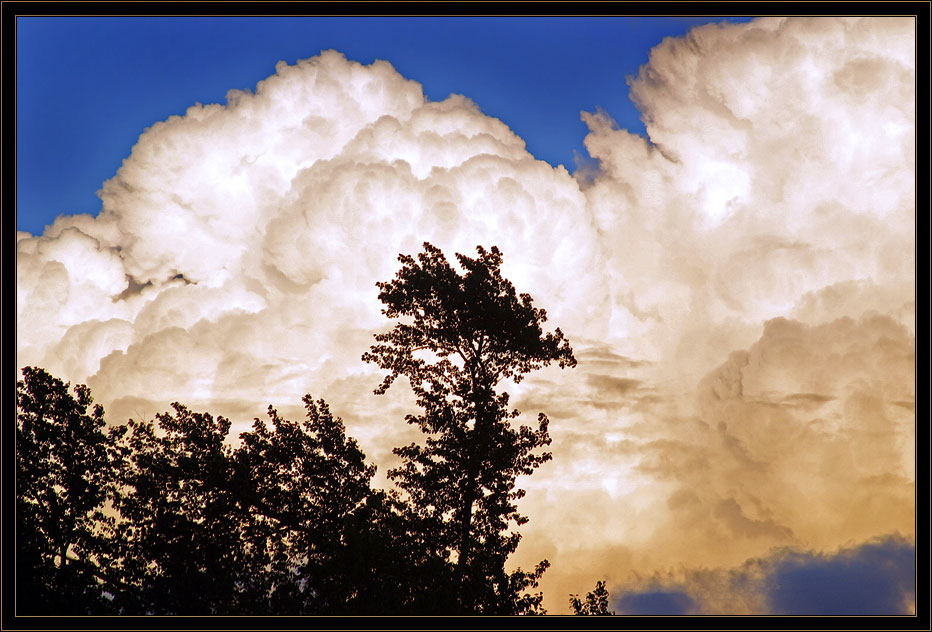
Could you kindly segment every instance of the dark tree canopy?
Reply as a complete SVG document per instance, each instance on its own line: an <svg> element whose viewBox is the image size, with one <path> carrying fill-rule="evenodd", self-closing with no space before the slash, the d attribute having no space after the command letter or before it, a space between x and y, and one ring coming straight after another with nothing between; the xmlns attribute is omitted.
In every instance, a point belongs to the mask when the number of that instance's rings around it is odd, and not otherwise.
<svg viewBox="0 0 932 632"><path fill-rule="evenodd" d="M241 544L240 533L248 516L239 507L230 486L232 449L225 441L230 428L230 420L192 411L175 402L174 412L157 415L157 423L129 421L126 438L120 445L124 458L120 472L121 486L114 503L118 513L113 537L124 584L133 588L118 595L115 601L119 608L153 614L218 614L238 609L237 603L249 579L250 560Z"/></svg>
<svg viewBox="0 0 932 632"><path fill-rule="evenodd" d="M75 386L73 396L68 385L40 368L27 367L22 371L23 379L17 383L16 478L17 591L22 612L38 614L48 610L78 614L93 612L103 606L95 575L104 536L101 531L112 519L103 514L104 504L114 488L112 441L104 431L103 410L98 404L88 411L93 402L89 389L82 385Z"/></svg>
<svg viewBox="0 0 932 632"><path fill-rule="evenodd" d="M324 401L305 396L306 419L291 422L269 406L269 423L258 419L234 449L229 442L230 420L192 411L179 403L150 422L131 421L105 432L104 409L94 406L87 386L70 387L41 369L28 367L17 387L17 613L24 614L301 615L326 614L448 614L456 607L455 599L437 587L450 584L450 565L428 549L396 493L369 488L375 470Z"/></svg>
<svg viewBox="0 0 932 632"><path fill-rule="evenodd" d="M354 440L346 438L342 421L334 418L324 400L315 401L308 396L304 400L308 416L301 424L283 418L270 406L268 412L272 427L257 418L252 431L241 434L242 443L235 456L236 484L243 494L242 503L254 511L255 522L246 533L247 541L257 550L261 550L269 567L267 580L271 612L286 614L308 614L338 610L347 599L348 588L334 566L341 559L345 519L363 504L370 492L369 482L376 468L365 463L365 457Z"/></svg>
<svg viewBox="0 0 932 632"><path fill-rule="evenodd" d="M376 467L367 463L356 441L346 436L343 422L332 415L326 402L305 396L306 419L301 424L284 419L270 406L271 428L257 418L252 431L241 434L241 447L234 453L235 485L244 506L249 508L253 520L243 535L251 550L262 551L268 612L276 614L366 614L393 613L406 606L396 574L410 571L392 545L392 505L382 492L369 488Z"/></svg>
<svg viewBox="0 0 932 632"><path fill-rule="evenodd" d="M388 333L375 335L378 342L363 358L391 371L377 391L384 393L398 375L403 375L420 383L428 383L438 378L445 382L469 376L470 380L489 388L507 377L519 383L525 374L555 361L562 367L574 367L576 362L569 344L559 329L544 336L541 325L547 320L546 310L535 308L529 293L517 294L512 284L501 276L502 255L494 245L489 252L477 246L478 256L475 260L460 254L455 255L465 273L461 275L449 263L439 249L426 242L416 262L410 255L399 255L402 268L391 282L378 282L379 298L386 306L382 312L389 318L410 317L412 324L399 323ZM413 355L420 350L429 350L442 359L458 357L464 366L450 367L443 363L430 363Z"/></svg>
<svg viewBox="0 0 932 632"><path fill-rule="evenodd" d="M587 593L585 600L581 600L577 594L570 595L570 605L573 610L575 615L616 615L615 611L609 609L609 593L605 586L605 581L598 581L595 590Z"/></svg>
<svg viewBox="0 0 932 632"><path fill-rule="evenodd" d="M479 249L477 259L456 255L463 272L452 269L439 250L428 244L417 260L403 255L396 279L379 285L386 315L398 321L363 358L390 372L376 392L384 392L398 375L408 377L422 412L407 418L427 435L423 443L395 448L402 465L388 473L397 489L381 490L370 487L375 469L324 401L304 396L306 415L301 422L287 420L270 405L267 422L259 419L232 444L230 420L178 404L154 419L109 426L85 385L71 386L41 369L26 367L17 386L16 451L17 614L104 615L420 615L541 613L542 594L529 594L549 564L545 559L532 571L504 571L521 538L516 528L527 521L514 504L525 494L515 483L551 458L547 416L539 414L536 427L511 425L520 412L509 407L509 394L496 390L504 379L520 381L525 374L555 361L563 368L576 365L571 349L560 330L544 333L546 314L502 277L500 251Z"/></svg>
<svg viewBox="0 0 932 632"><path fill-rule="evenodd" d="M539 611L541 597L520 594L533 586L549 564L545 559L534 572L504 572L505 561L517 546L521 535L509 529L528 520L517 512L515 502L525 494L514 485L517 475L529 475L552 455L534 451L550 444L547 417L541 412L536 430L526 426L515 429L509 424L520 412L509 408L509 395L494 389L504 378L519 382L525 374L555 361L562 367L576 366L572 350L559 328L544 335L545 310L535 308L529 294L517 294L512 284L501 275L502 256L498 249L477 247L476 259L456 254L463 273L456 272L438 249L427 242L417 260L404 254L399 257L402 267L393 281L377 283L385 316L399 320L389 332L375 335L377 343L362 358L389 371L376 393L384 393L398 376L407 376L423 413L406 418L428 435L423 445L413 444L395 449L404 464L388 474L407 495L412 513L433 551L455 563L454 579L461 612L508 614Z"/></svg>

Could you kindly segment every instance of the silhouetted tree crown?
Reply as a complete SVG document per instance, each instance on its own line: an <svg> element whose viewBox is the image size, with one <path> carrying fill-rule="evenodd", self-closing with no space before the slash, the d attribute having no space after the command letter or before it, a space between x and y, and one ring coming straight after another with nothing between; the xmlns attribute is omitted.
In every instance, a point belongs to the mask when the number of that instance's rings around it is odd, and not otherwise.
<svg viewBox="0 0 932 632"><path fill-rule="evenodd" d="M532 572L503 570L520 537L515 528L526 522L514 503L525 494L514 482L550 459L547 417L541 412L536 428L510 425L520 412L508 408L509 394L495 390L503 379L521 380L525 374L553 362L574 367L572 350L560 331L543 333L546 314L502 277L500 251L479 249L475 259L457 255L463 273L455 271L431 244L416 259L404 255L396 280L378 284L387 317L400 320L363 357L390 372L376 392L384 392L399 374L408 377L423 413L406 418L428 435L422 443L395 448L403 464L388 473L398 489L386 491L370 488L375 469L324 401L305 396L305 420L291 422L269 406L268 421L257 419L235 447L229 442L230 420L174 403L170 412L108 428L86 385L71 386L39 368L25 367L17 384L16 451L17 614L133 614L187 615L543 613L541 593L529 594L549 564L545 559Z"/></svg>
<svg viewBox="0 0 932 632"><path fill-rule="evenodd" d="M404 464L388 474L408 496L410 509L433 551L455 563L454 584L461 612L508 614L539 611L541 595L521 595L526 588L534 587L549 563L544 559L533 572L504 572L505 559L515 550L521 535L508 529L526 522L513 503L525 494L514 486L517 475L529 475L552 455L534 451L550 444L547 417L541 412L536 430L524 425L514 430L509 422L520 414L508 407L509 395L494 389L505 378L518 382L529 372L556 361L562 367L576 366L571 347L559 329L544 335L545 310L535 308L529 294L518 294L501 273L502 256L498 249L477 247L477 258L455 255L464 273L456 272L439 249L426 242L418 258L400 255L401 268L392 281L378 283L386 317L399 320L389 332L374 335L377 342L362 358L389 371L375 392L384 393L398 376L407 376L423 414L407 416L407 421L418 426L427 436L424 445L413 444L395 449Z"/></svg>
<svg viewBox="0 0 932 632"><path fill-rule="evenodd" d="M85 614L99 610L105 602L97 587L96 570L103 560L105 529L113 520L101 511L115 484L112 445L115 437L106 435L102 407L94 404L89 389L83 385L75 386L73 396L68 384L39 368L27 367L22 372L23 380L17 383L16 481L17 590L22 612L37 614L46 611Z"/></svg>
<svg viewBox="0 0 932 632"><path fill-rule="evenodd" d="M439 249L426 242L416 262L410 255L399 255L402 267L393 281L376 283L380 291L379 298L386 306L382 312L389 318L411 317L412 324L398 323L390 332L374 336L378 342L363 359L390 370L377 392L383 393L399 374L425 382L449 369L444 363L431 364L414 356L416 351L429 350L441 358L456 356L465 364L457 370L468 372L475 381L489 388L505 377L519 383L525 374L555 361L563 368L577 365L569 344L558 327L553 333L544 335L541 326L547 319L545 310L535 308L529 293L517 294L512 284L501 276L502 255L496 246L487 251L479 245L476 260L457 253L456 257L465 272L461 275L455 271Z"/></svg>
<svg viewBox="0 0 932 632"><path fill-rule="evenodd" d="M430 557L410 542L398 503L390 494L368 487L375 470L324 401L305 397L306 419L301 423L289 421L269 407L271 426L257 419L236 450L227 442L230 420L192 411L178 403L151 422L130 421L105 432L104 409L94 406L87 386L75 386L73 396L67 384L40 369L27 367L17 385L16 462L17 512L17 613L22 614L443 614L450 606L431 593L430 583L442 561Z"/></svg>
<svg viewBox="0 0 932 632"><path fill-rule="evenodd" d="M598 581L595 590L587 593L585 600L580 600L578 594L574 594L570 595L570 605L573 610L575 615L616 615L615 611L609 609L609 593L606 588L604 581Z"/></svg>
<svg viewBox="0 0 932 632"><path fill-rule="evenodd" d="M121 484L113 503L118 513L113 535L115 561L123 573L121 580L126 589L115 596L114 607L132 612L191 615L237 613L242 582L249 579L244 549L239 545L247 514L239 508L230 486L232 449L226 442L231 422L225 418L194 412L176 402L172 412L156 415L156 422L129 421L124 439L117 445L124 457L118 472Z"/></svg>

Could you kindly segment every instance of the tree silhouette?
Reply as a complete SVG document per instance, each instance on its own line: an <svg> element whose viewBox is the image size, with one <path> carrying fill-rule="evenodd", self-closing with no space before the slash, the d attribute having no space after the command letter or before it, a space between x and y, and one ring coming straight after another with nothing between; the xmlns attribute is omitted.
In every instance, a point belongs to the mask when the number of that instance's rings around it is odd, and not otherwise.
<svg viewBox="0 0 932 632"><path fill-rule="evenodd" d="M615 611L609 609L609 594L605 586L605 581L598 581L594 591L587 593L585 601L580 600L578 594L574 594L570 595L570 603L575 615L616 615Z"/></svg>
<svg viewBox="0 0 932 632"><path fill-rule="evenodd" d="M113 530L114 549L125 589L114 600L121 610L133 613L175 615L238 614L240 595L251 581L250 568L240 535L246 517L231 489L231 448L225 441L230 428L230 420L192 411L178 403L173 403L174 412L157 415L157 423L130 420L122 449L120 487L115 496L114 504L119 514Z"/></svg>
<svg viewBox="0 0 932 632"><path fill-rule="evenodd" d="M149 422L130 421L105 433L102 407L87 411L93 402L86 385L73 388L40 369L27 367L17 387L17 611L21 614L374 614L437 613L445 602L432 596L429 586L438 565L412 541L397 498L368 486L375 470L324 401L304 397L308 416L301 424L286 420L270 407L271 428L258 419L235 450L228 442L230 420L192 411L180 404Z"/></svg>
<svg viewBox="0 0 932 632"><path fill-rule="evenodd" d="M229 441L231 421L173 403L173 411L107 429L102 407L94 406L87 386L73 387L38 368L26 367L17 386L16 457L17 612L23 614L152 614L175 615L246 614L542 614L542 594L528 594L550 563L542 561L533 572L504 570L521 537L515 528L527 522L514 503L525 494L515 483L551 458L547 416L539 414L537 428L511 425L520 412L509 407L509 393L497 390L504 379L520 382L525 374L556 361L563 368L575 366L572 350L560 330L544 334L545 313L501 275L501 252L478 247L477 259L456 255L463 272L454 271L439 250L427 243L417 260L404 254L395 280L378 284L387 317L399 320L362 358L390 371L375 392L384 393L398 376L407 376L423 413L406 418L428 435L423 443L395 448L403 463L388 474L399 489L371 489L374 468L324 401L305 396L306 419L294 423L268 408L269 423L257 419L235 448Z"/></svg>
<svg viewBox="0 0 932 632"><path fill-rule="evenodd" d="M371 602L361 600L361 583L371 583L371 572L364 572L365 559L373 553L362 549L371 544L362 533L369 531L373 512L369 505L372 492L369 484L376 467L365 463L365 456L354 439L346 437L342 420L333 417L325 400L314 401L308 394L304 399L308 417L300 424L283 418L270 406L268 412L273 427L256 418L252 431L241 434L242 445L235 453L235 487L241 492L241 502L255 518L243 536L251 548L262 551L268 566L266 571L269 612L280 614L334 614L366 610Z"/></svg>
<svg viewBox="0 0 932 632"><path fill-rule="evenodd" d="M342 421L333 417L324 401L313 402L309 396L305 397L309 417L300 425L283 419L270 407L273 428L271 432L258 420L252 432L242 434L242 447L236 452L237 488L247 490L244 500L258 518L246 535L247 540L266 547L269 563L266 571L269 614L383 615L418 614L441 614L451 611L447 596L438 593L435 581L447 572L446 563L422 546L396 493L369 488L376 466L368 465L355 440L345 436Z"/></svg>
<svg viewBox="0 0 932 632"><path fill-rule="evenodd" d="M272 428L257 418L251 431L240 434L241 444L235 450L225 441L231 425L225 418L193 412L176 402L173 414L157 415L157 424L130 421L117 505L121 518L114 530L125 585L131 586L133 599L119 599L122 612L160 614L325 614L366 613L381 603L364 599L378 574L367 561L379 557L373 546L384 542L370 535L378 524L369 481L375 470L353 439L346 437L342 420L333 417L325 401L307 397L303 398L308 415L301 424L283 418L270 406L268 412Z"/></svg>
<svg viewBox="0 0 932 632"><path fill-rule="evenodd" d="M69 385L39 368L25 367L22 381L17 381L16 466L17 609L19 614L42 614L50 611L65 614L87 614L105 609L107 600L100 588L99 563L104 535L101 530L113 519L104 514L104 505L113 488L112 439L104 430L103 408L97 405L87 412L93 402L89 389L83 385L74 386L74 397L69 391Z"/></svg>
<svg viewBox="0 0 932 632"><path fill-rule="evenodd" d="M572 350L559 328L545 336L540 325L546 321L546 311L533 307L529 294L517 294L512 284L501 276L502 256L498 249L477 247L478 258L455 255L464 273L454 270L439 249L426 242L417 259L401 254L402 267L393 281L377 283L386 317L399 320L389 332L375 335L377 343L362 358L390 371L375 392L384 393L398 376L407 376L423 414L406 417L427 435L424 445L413 444L395 449L404 464L388 474L408 496L411 514L429 549L455 564L451 589L457 591L459 611L470 613L509 614L540 611L541 595L520 594L533 586L550 563L545 560L532 572L504 572L505 559L516 549L521 535L508 529L526 522L513 503L525 494L514 486L517 475L528 475L552 457L549 452L537 453L533 451L550 444L547 416L539 414L537 430L524 426L514 430L509 422L520 414L509 408L509 394L494 389L505 378L519 383L525 374L555 361L561 368L576 366Z"/></svg>

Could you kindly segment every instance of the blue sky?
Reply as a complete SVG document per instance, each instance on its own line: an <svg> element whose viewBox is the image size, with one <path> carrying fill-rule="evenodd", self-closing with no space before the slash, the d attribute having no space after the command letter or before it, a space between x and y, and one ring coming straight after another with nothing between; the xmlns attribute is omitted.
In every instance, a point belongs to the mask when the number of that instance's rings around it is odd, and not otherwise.
<svg viewBox="0 0 932 632"><path fill-rule="evenodd" d="M485 113L500 118L525 140L530 152L541 159L575 169L574 152L585 152L582 143L586 130L578 113L603 108L624 128L643 134L643 126L629 97L626 79L647 61L649 50L667 36L680 36L696 25L712 21L746 21L751 18L682 17L548 18L363 18L73 17L57 18L38 17L17 19L17 228L37 234L60 213L99 212L100 203L96 193L103 181L113 176L146 126L180 113L196 102L222 104L229 89L252 89L257 82L272 74L279 59L292 63L333 47L362 64L386 58L407 78L421 82L428 98L439 101L454 92L473 98Z"/></svg>

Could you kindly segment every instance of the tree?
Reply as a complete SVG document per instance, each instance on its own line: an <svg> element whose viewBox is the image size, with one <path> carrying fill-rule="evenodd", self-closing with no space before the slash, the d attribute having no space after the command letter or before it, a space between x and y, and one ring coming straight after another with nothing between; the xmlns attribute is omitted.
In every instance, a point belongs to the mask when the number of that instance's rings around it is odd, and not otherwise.
<svg viewBox="0 0 932 632"><path fill-rule="evenodd" d="M182 404L148 422L131 421L104 432L103 408L93 405L87 386L70 387L41 369L27 368L17 387L16 463L17 521L17 609L20 614L152 614L175 615L242 614L440 614L448 611L447 595L437 595L432 582L446 572L446 563L420 546L397 494L369 488L375 470L324 401L304 397L307 416L301 423L287 420L269 406L270 425L256 418L252 431L242 433L236 449L227 442L231 424L227 419L189 410Z"/></svg>
<svg viewBox="0 0 932 632"><path fill-rule="evenodd" d="M228 419L192 411L178 403L173 403L173 412L156 415L157 422L129 421L127 434L121 445L123 457L119 474L120 484L114 503L119 515L112 534L117 564L124 589L115 600L124 614L187 615L239 614L242 594L247 592L258 566L249 564L249 555L242 545L240 534L248 517L238 504L232 486L231 447L225 443L230 426Z"/></svg>
<svg viewBox="0 0 932 632"><path fill-rule="evenodd" d="M17 381L16 468L17 609L20 614L60 613L65 614L90 614L105 611L108 601L102 589L101 558L105 552L103 527L112 519L104 514L105 503L114 486L112 462L115 434L105 433L104 409L94 403L89 390L85 385L76 385L72 396L69 385L40 368L27 367L22 370L23 381Z"/></svg>
<svg viewBox="0 0 932 632"><path fill-rule="evenodd" d="M570 595L570 604L574 611L574 615L616 615L615 611L609 610L608 606L609 602L609 594L605 586L605 581L598 581L594 591L587 593L585 601L580 600L577 594Z"/></svg>
<svg viewBox="0 0 932 632"><path fill-rule="evenodd" d="M370 574L356 572L365 552L353 547L358 538L353 532L367 528L364 521L354 520L352 516L363 513L372 491L369 484L376 467L365 463L365 456L354 439L346 437L342 420L333 417L325 400L314 401L308 394L304 399L308 417L301 424L283 418L270 406L268 412L273 427L256 418L252 431L241 434L242 445L235 452L236 488L242 491L241 501L255 518L244 535L252 548L266 550L269 611L276 614L334 614L352 610L359 592L359 581L367 581Z"/></svg>
<svg viewBox="0 0 932 632"><path fill-rule="evenodd" d="M382 395L400 375L407 377L422 413L405 418L427 435L424 445L413 444L395 449L403 464L388 474L408 496L412 518L429 549L454 564L451 578L462 613L510 614L540 611L541 595L520 595L534 586L549 564L545 559L533 572L504 572L505 560L516 548L521 535L508 529L526 522L513 503L525 494L515 486L517 475L529 475L552 455L534 451L550 444L547 416L539 414L537 430L524 426L514 429L509 422L520 414L509 408L509 394L495 391L501 380L520 382L526 373L557 361L562 369L576 364L571 347L559 329L545 335L540 325L546 321L546 311L535 308L529 294L517 294L512 284L501 276L501 251L477 247L478 258L455 255L464 273L454 270L440 250L426 242L417 260L405 254L399 257L402 267L393 281L377 283L386 317L399 320L389 332L374 335L377 343L362 358L389 371L375 392Z"/></svg>
<svg viewBox="0 0 932 632"><path fill-rule="evenodd" d="M375 469L323 400L313 400L308 394L304 399L307 416L301 423L285 419L271 405L267 411L271 424L256 418L251 431L243 432L235 450L225 442L231 422L175 404L173 414L157 415L157 423L130 422L131 431L123 444L126 456L121 481L124 487L117 504L122 518L115 529L124 581L134 589L119 604L123 613L288 615L333 614L402 614L425 607L410 597L412 585L429 581L428 567L418 562L418 549L407 543L397 507L389 496L369 486Z"/></svg>
<svg viewBox="0 0 932 632"><path fill-rule="evenodd" d="M179 614L336 614L363 611L374 606L365 589L374 583L370 562L372 538L366 539L374 521L369 482L375 471L352 438L346 437L342 420L333 417L324 399L315 402L308 394L304 399L308 417L301 423L284 419L270 406L271 427L257 418L251 431L240 434L241 444L234 450L226 441L231 424L226 418L193 412L175 402L173 414L157 415L157 423L130 421L117 506L122 517L115 529L115 540L121 544L120 567L137 600L120 600L124 613Z"/></svg>
<svg viewBox="0 0 932 632"><path fill-rule="evenodd" d="M236 473L234 484L254 518L243 536L254 549L266 548L268 612L275 614L354 614L359 615L444 614L451 606L446 595L437 590L438 579L448 574L447 563L420 545L421 538L408 519L398 495L369 487L376 466L367 464L356 440L346 436L343 421L333 416L324 400L315 401L308 395L304 399L308 417L301 423L289 421L269 406L270 427L257 418L252 431L240 434L242 444L234 453Z"/></svg>

